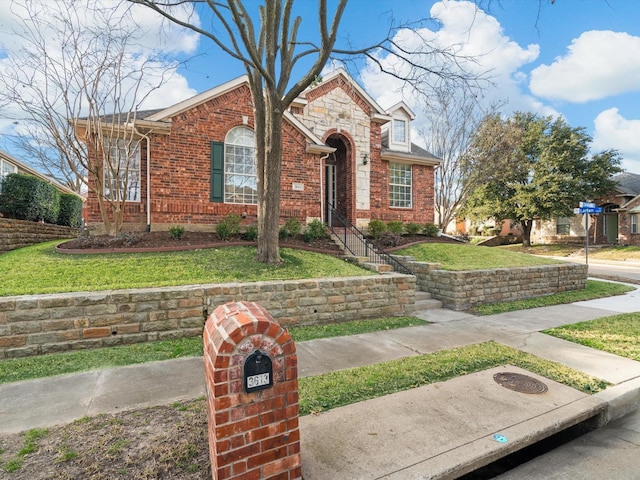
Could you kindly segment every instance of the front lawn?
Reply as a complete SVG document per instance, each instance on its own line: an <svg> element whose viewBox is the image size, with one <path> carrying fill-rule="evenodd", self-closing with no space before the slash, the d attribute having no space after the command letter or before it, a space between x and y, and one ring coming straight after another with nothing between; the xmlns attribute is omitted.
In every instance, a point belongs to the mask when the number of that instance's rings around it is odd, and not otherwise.
<svg viewBox="0 0 640 480"><path fill-rule="evenodd" d="M627 358L640 361L640 344L638 340L640 336L640 312L636 312L601 318L591 321L572 324L548 330L543 332L550 335Z"/></svg>
<svg viewBox="0 0 640 480"><path fill-rule="evenodd" d="M0 254L0 296L36 294L168 286L236 282L246 282L371 275L371 272L333 256L300 250L283 248L280 253L285 263L275 266L255 262L256 247L229 247L173 252L84 255L71 255L57 253L54 248L58 242L47 242Z"/></svg>
<svg viewBox="0 0 640 480"><path fill-rule="evenodd" d="M506 251L498 248L477 246L465 244L459 244L428 243L415 245L394 252L395 254L413 256L419 261L441 264L443 270L472 270L519 267L524 267L562 263L556 260L538 257L517 252Z"/></svg>

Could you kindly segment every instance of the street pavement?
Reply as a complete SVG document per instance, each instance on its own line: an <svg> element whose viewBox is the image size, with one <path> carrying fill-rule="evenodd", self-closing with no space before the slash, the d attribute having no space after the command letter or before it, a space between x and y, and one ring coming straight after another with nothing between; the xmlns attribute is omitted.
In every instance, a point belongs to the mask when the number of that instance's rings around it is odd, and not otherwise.
<svg viewBox="0 0 640 480"><path fill-rule="evenodd" d="M303 473L305 480L348 479L408 479L455 478L571 426L595 417L600 426L633 410L640 404L640 363L540 334L541 330L566 324L632 311L640 311L640 288L623 296L481 317L443 309L419 311L415 315L429 321L430 325L297 343L299 376L308 376L492 340L571 367L610 382L612 386L596 395L588 395L521 369L508 365L300 418ZM137 365L0 385L0 434L67 423L82 417L170 403L205 395L202 357ZM494 379L495 374L523 374L546 385L547 391L541 394L523 393L502 387Z"/></svg>

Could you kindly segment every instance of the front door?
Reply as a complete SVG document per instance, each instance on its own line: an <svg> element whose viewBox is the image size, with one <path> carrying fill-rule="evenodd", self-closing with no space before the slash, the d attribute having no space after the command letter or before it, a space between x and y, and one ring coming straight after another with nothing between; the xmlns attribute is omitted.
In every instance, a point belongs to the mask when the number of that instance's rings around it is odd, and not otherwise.
<svg viewBox="0 0 640 480"><path fill-rule="evenodd" d="M349 151L346 143L344 137L339 134L334 134L326 139L326 144L336 149L336 151L330 154L325 163L325 216L327 223L333 227L340 226L344 226L344 222L350 221L350 210L352 203L350 199L351 192L349 186ZM329 211L331 204L335 212L337 212L342 219L338 218Z"/></svg>
<svg viewBox="0 0 640 480"><path fill-rule="evenodd" d="M325 215L326 223L330 226L334 226L332 213L332 209L336 207L337 198L336 191L336 166L333 164L329 164L325 166Z"/></svg>

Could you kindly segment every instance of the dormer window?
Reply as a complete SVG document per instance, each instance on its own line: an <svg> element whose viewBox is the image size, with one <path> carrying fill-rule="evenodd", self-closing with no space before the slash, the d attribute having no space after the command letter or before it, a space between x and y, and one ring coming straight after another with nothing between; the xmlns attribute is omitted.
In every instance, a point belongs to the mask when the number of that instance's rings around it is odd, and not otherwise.
<svg viewBox="0 0 640 480"><path fill-rule="evenodd" d="M407 144L407 122L403 119L399 119L395 118L393 121L393 142L398 143Z"/></svg>

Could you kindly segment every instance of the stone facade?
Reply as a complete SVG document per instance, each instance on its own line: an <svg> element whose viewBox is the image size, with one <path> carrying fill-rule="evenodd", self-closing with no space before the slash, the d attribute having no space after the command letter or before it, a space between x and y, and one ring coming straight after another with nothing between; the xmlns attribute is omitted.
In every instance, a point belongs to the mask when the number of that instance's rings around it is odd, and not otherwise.
<svg viewBox="0 0 640 480"><path fill-rule="evenodd" d="M38 243L61 239L74 238L78 235L78 230L63 226L19 220L0 218L0 254L12 250Z"/></svg>
<svg viewBox="0 0 640 480"><path fill-rule="evenodd" d="M419 290L426 291L432 294L434 298L442 301L444 307L454 310L466 310L479 305L525 299L567 291L585 289L587 274L587 266L583 264L564 263L531 267L495 269L489 270L455 271L440 270L440 265L415 261L410 257L405 257L401 260L408 264L417 276L416 284Z"/></svg>
<svg viewBox="0 0 640 480"><path fill-rule="evenodd" d="M283 325L318 324L383 316L404 315L410 313L415 302L415 277L396 274L371 276L246 283L236 283L96 292L6 297L0 297L0 359L41 354L195 336L201 335L204 320L218 305L238 301L259 302Z"/></svg>

